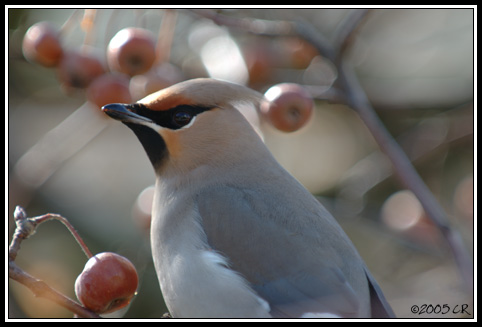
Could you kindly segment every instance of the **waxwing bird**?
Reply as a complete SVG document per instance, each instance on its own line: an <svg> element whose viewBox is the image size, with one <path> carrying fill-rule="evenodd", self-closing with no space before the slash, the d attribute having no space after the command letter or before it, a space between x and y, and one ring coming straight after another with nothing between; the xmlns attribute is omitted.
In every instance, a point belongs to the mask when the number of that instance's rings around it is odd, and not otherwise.
<svg viewBox="0 0 482 327"><path fill-rule="evenodd" d="M244 102L259 104L263 95L242 86L212 79L195 79L182 82L157 92L133 104L110 104L103 107L103 111L112 118L120 121L132 129L145 149L157 175L152 213L151 234L152 255L165 302L172 316L178 318L352 317L394 317L393 311L354 246L334 218L309 192L276 161L261 139L237 108Z"/></svg>

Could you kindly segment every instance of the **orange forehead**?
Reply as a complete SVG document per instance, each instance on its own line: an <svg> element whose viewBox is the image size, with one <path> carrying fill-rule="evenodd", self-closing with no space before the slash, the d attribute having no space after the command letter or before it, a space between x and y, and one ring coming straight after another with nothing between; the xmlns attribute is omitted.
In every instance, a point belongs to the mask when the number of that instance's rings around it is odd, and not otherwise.
<svg viewBox="0 0 482 327"><path fill-rule="evenodd" d="M168 89L162 90L149 95L142 99L137 102L142 103L151 110L156 111L162 111L170 109L180 105L194 105L193 100L181 94L174 94L170 92L165 92L169 90Z"/></svg>

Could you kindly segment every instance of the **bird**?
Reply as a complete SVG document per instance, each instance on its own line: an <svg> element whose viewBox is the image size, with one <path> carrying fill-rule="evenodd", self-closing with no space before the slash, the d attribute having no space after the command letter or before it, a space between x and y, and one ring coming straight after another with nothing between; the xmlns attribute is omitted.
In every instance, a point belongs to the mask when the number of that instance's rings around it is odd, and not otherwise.
<svg viewBox="0 0 482 327"><path fill-rule="evenodd" d="M247 104L258 106L263 100L263 95L245 86L226 81L209 78L195 78L172 85L131 104L114 103L103 106L102 111L110 117L123 123L133 131L142 145L154 169L156 177L150 236L152 257L165 304L172 318L391 318L396 316L382 291L353 244L333 216L306 188L278 163L258 134L238 109Z"/></svg>

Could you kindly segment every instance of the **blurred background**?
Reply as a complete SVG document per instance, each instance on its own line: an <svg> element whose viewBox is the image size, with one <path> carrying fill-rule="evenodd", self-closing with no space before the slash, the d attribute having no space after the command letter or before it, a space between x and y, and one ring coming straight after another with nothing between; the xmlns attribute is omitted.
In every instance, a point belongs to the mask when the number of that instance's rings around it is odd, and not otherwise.
<svg viewBox="0 0 482 327"><path fill-rule="evenodd" d="M282 133L261 121L254 120L268 146L280 163L308 188L335 216L353 241L400 318L470 318L474 315L473 290L466 291L450 250L441 235L424 213L419 202L393 174L390 164L354 111L328 97L337 75L334 65L322 57L309 45L294 37L266 37L228 29L188 10L134 9L28 9L8 8L8 200L6 237L10 243L14 228L12 212L17 204L23 206L30 217L53 211L67 217L78 231L93 253L112 251L127 257L137 267L140 279L139 293L130 306L111 316L131 318L157 318L166 312L150 256L149 237L150 186L154 183L154 174L147 157L133 133L118 122L105 118L97 106L86 101L86 89L68 89L63 85L57 68L48 68L26 60L22 52L22 40L28 28L37 22L48 21L61 30L61 42L64 52L90 46L104 63L109 41L121 28L135 26L150 30L158 41L162 58L150 72L130 78L130 86L133 102L146 93L189 78L210 76L234 81L264 92L273 84L284 82L299 83L311 91L316 99L315 115L306 127L293 133ZM466 249L473 255L474 196L473 87L474 13L472 9L373 9L368 13L350 42L347 58L355 68L362 85L384 123L410 157L416 168L448 214L453 227L461 233ZM16 262L26 271L74 299L74 282L87 260L66 228L56 221L40 225L34 236L23 243ZM216 11L237 18L249 17L273 20L307 20L330 40L353 9L228 9ZM70 318L72 313L46 300L38 299L23 285L8 281L9 318ZM411 305L448 304L452 310L448 313L415 315L410 311ZM459 312L462 304L468 304L468 314Z"/></svg>

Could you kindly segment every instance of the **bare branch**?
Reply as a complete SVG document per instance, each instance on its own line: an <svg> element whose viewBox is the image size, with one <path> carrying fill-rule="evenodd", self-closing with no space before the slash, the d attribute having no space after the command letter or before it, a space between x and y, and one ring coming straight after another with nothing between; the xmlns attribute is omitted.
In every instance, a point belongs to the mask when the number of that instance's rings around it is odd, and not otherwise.
<svg viewBox="0 0 482 327"><path fill-rule="evenodd" d="M342 59L345 51L349 45L353 37L353 36L361 25L361 22L366 18L370 11L369 9L357 9L352 12L343 19L340 23L334 34L335 34L334 41L335 57L338 59Z"/></svg>
<svg viewBox="0 0 482 327"><path fill-rule="evenodd" d="M59 220L69 229L81 246L88 257L91 257L92 255L78 234L70 223L62 216L54 214L48 214L32 218L28 218L24 209L17 205L14 214L15 221L17 226L9 248L9 277L27 287L33 292L35 296L48 299L71 311L79 317L90 318L100 318L100 316L82 306L78 303L52 288L44 282L30 275L16 265L15 260L20 249L21 242L34 234L38 225L43 222L53 219Z"/></svg>
<svg viewBox="0 0 482 327"><path fill-rule="evenodd" d="M210 20L219 25L225 26L242 31L260 35L271 35L275 36L288 35L294 35L296 34L294 22L279 20L270 20L247 18L239 18L237 17L224 15L210 9L191 9L190 12Z"/></svg>
<svg viewBox="0 0 482 327"><path fill-rule="evenodd" d="M101 318L100 316L82 306L49 286L44 282L31 276L16 265L13 261L9 261L9 278L10 278L22 284L31 290L35 296L45 298L56 303L74 313L79 317L86 318Z"/></svg>

